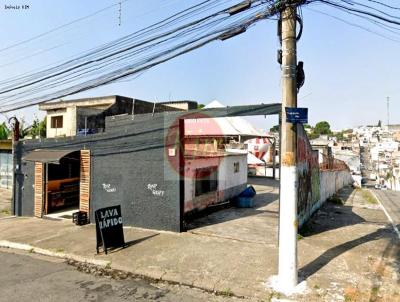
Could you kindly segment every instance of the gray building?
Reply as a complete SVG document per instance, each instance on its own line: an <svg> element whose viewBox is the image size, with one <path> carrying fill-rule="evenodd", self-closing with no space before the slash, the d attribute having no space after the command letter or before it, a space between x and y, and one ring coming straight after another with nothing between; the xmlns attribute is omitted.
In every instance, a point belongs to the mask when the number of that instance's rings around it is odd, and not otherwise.
<svg viewBox="0 0 400 302"><path fill-rule="evenodd" d="M21 141L17 143L15 150L16 163L13 211L16 215L42 217L63 208L79 209L89 214L90 220L94 223L94 211L99 208L115 205L121 205L125 225L182 232L187 212L193 210L192 205L202 207L210 202L209 198L213 196L219 201L224 200L222 196L233 197L246 187L246 180L234 181L237 175L247 173L246 166L242 161L243 155L233 154L218 154L211 159L203 154L197 157L202 162L193 164L193 158L188 158L184 152L184 120L191 118L190 112L166 112L162 113L114 116L105 118L105 132L86 136L78 136ZM241 106L204 110L208 117L278 114L280 111L280 103L267 105ZM185 183L186 171L192 169L193 182L189 184ZM225 177L223 187L218 173L240 173ZM220 166L221 158L226 160ZM185 196L185 191L189 192L190 196Z"/></svg>

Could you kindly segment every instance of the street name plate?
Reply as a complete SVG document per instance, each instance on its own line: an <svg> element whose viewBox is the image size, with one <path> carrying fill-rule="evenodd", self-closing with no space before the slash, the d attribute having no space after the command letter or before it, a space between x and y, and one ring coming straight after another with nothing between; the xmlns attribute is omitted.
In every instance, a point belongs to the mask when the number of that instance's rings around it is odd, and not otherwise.
<svg viewBox="0 0 400 302"><path fill-rule="evenodd" d="M97 253L99 253L99 249L102 245L105 254L107 254L107 249L114 248L125 247L125 244L123 230L123 224L121 212L121 205L99 209L95 211L96 229L96 245Z"/></svg>
<svg viewBox="0 0 400 302"><path fill-rule="evenodd" d="M302 124L308 123L308 108L300 108L286 107L286 122L292 123L295 124L299 123Z"/></svg>

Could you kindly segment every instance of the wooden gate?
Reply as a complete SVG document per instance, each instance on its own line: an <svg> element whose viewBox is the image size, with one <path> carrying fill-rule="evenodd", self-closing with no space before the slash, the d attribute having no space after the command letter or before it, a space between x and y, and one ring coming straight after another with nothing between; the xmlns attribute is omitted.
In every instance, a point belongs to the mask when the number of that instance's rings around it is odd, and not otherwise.
<svg viewBox="0 0 400 302"><path fill-rule="evenodd" d="M80 191L79 210L84 212L89 213L90 199L90 170L91 166L90 157L90 150L81 150L80 153Z"/></svg>
<svg viewBox="0 0 400 302"><path fill-rule="evenodd" d="M44 178L44 174L43 163L39 162L35 162L34 175L34 216L37 217L42 217L43 205L44 188L43 184Z"/></svg>

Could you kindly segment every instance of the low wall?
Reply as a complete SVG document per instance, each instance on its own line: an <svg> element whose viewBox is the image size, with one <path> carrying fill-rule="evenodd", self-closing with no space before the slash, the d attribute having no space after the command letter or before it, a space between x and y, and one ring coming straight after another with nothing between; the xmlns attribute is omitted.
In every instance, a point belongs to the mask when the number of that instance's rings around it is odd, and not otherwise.
<svg viewBox="0 0 400 302"><path fill-rule="evenodd" d="M320 197L323 202L333 195L339 190L345 186L349 185L353 183L353 179L349 171L345 170L340 171L320 171Z"/></svg>
<svg viewBox="0 0 400 302"><path fill-rule="evenodd" d="M339 170L320 170L318 159L318 151L313 151L309 141L306 132L301 124L297 124L297 152L298 194L298 215L299 229L309 219L316 210L320 208L325 201L343 187L351 184L354 182L349 170L345 169Z"/></svg>
<svg viewBox="0 0 400 302"><path fill-rule="evenodd" d="M349 171L345 170L341 170L333 171L325 170L319 172L319 200L307 208L307 211L303 211L298 217L299 221L299 228L301 228L304 223L307 222L314 212L319 209L328 198L332 196L345 186L350 185L354 182L351 175Z"/></svg>

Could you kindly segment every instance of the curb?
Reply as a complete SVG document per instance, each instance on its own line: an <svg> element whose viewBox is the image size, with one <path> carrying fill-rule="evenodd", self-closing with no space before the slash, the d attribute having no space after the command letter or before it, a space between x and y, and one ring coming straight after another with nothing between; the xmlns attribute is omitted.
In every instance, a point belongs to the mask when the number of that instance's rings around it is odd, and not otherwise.
<svg viewBox="0 0 400 302"><path fill-rule="evenodd" d="M375 198L378 202L381 208L385 214L392 226L399 239L400 239L400 232L395 224L393 220L381 202L375 193L369 189L368 190Z"/></svg>
<svg viewBox="0 0 400 302"><path fill-rule="evenodd" d="M98 266L105 267L109 265L109 261L102 260L88 259L77 255L59 252L54 252L49 250L36 247L32 246L33 245L12 242L5 240L0 240L0 248L7 248L26 251L42 255L59 258L69 260L73 260L79 262L92 264Z"/></svg>
<svg viewBox="0 0 400 302"><path fill-rule="evenodd" d="M110 261L90 259L78 255L59 252L54 252L46 249L35 247L29 244L18 243L5 240L0 240L0 248L7 248L24 251L41 255L63 259L67 261L69 265L73 265L79 269L79 265L75 265L78 263L85 265L95 266L100 268L102 270L110 271L114 271L119 274L123 273L128 276L135 277L145 280L148 280L154 282L164 282L168 284L178 285L201 290L205 292L211 293L217 296L225 296L224 291L211 289L204 287L195 286L191 284L183 282L174 281L161 278L156 278L123 270L116 268L110 267ZM236 297L238 299L246 299L252 297L249 297L232 293L232 297ZM84 270L80 270L86 273L91 273Z"/></svg>

